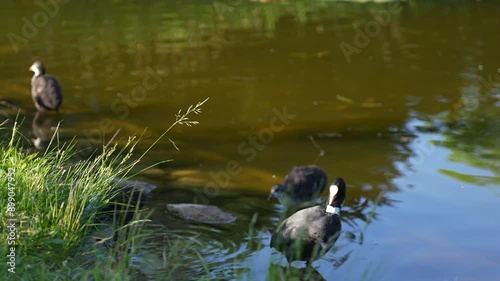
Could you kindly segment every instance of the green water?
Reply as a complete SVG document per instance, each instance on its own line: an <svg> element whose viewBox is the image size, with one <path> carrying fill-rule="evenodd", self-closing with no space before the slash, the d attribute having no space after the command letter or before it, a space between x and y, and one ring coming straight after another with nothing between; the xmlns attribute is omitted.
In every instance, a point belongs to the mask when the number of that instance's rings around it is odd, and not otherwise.
<svg viewBox="0 0 500 281"><path fill-rule="evenodd" d="M124 143L130 135L146 134L137 151L144 151L175 119L174 114L209 97L200 114L191 116L201 124L176 127L168 136L180 148L178 152L165 137L150 151L141 166L169 159L174 159L143 174L143 178L158 185L149 207L154 210L150 232L166 228L198 234L204 245L201 252L212 278L264 280L270 271L279 270L279 257L268 248L271 232L282 212L278 203L266 200L271 184L281 181L294 165L316 164L325 168L331 179L341 175L348 183L347 199L342 210L343 231L333 250L315 264L320 275L329 280L496 280L500 276L499 211L500 196L500 101L499 4L495 1L457 1L369 3L303 1L283 3L262 3L238 1L68 1L43 7L28 0L3 2L0 47L0 114L13 120L18 112L26 135L47 141L58 118L46 117L34 121L35 109L30 96L30 63L39 59L45 62L48 72L56 76L63 88L62 123L59 136L62 141L76 137L84 148L103 144L119 130L116 140ZM216 227L185 224L166 214L165 204L194 202L216 205L238 217L234 224ZM160 262L164 243L160 238L144 246L148 266L142 266L150 279L181 278L206 275L199 257L190 252L175 257L185 265L173 273ZM253 239L249 239L249 226L254 213L259 213L254 228Z"/></svg>

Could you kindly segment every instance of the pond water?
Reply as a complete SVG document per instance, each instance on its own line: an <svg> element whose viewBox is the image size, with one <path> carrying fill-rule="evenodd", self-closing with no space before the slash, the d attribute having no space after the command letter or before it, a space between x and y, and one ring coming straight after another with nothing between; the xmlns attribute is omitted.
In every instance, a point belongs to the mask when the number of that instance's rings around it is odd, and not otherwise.
<svg viewBox="0 0 500 281"><path fill-rule="evenodd" d="M293 166L315 164L324 168L332 179L341 175L348 183L347 198L342 211L343 231L333 250L314 264L318 280L398 280L473 281L498 280L500 273L500 221L497 215L500 210L500 38L498 34L500 7L498 1L417 1L376 3L285 1L244 2L237 1L47 1L46 7L27 1L9 1L3 4L0 49L0 111L4 117L23 119L24 134L40 140L42 149L47 142L56 118L36 116L30 95L31 62L40 59L63 86L64 101L60 111L62 120L59 136L61 140L78 139L82 147L97 147L118 132L116 140L123 144L129 136L144 134L135 154L143 153L175 120L175 114L209 97L198 114L188 116L200 124L176 126L145 155L140 167L171 159L143 173L141 177L159 186L149 204L152 222L144 228L158 235L144 246L142 269L150 280L216 279L265 280L278 275L284 260L269 248L270 235L284 210L275 202L266 200L271 185L282 180ZM233 224L212 227L185 223L166 213L166 203L199 203L215 205L238 217ZM296 276L303 264L294 262Z"/></svg>

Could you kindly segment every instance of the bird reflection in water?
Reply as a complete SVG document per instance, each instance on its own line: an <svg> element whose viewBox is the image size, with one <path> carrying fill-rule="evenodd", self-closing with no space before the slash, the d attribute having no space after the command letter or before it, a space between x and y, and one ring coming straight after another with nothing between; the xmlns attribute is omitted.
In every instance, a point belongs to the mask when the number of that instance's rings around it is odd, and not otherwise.
<svg viewBox="0 0 500 281"><path fill-rule="evenodd" d="M51 112L42 112L38 111L35 115L32 124L32 128L34 137L32 140L34 145L37 150L41 152L45 152L51 143L58 140L58 135L57 128L62 119L59 114L55 114Z"/></svg>

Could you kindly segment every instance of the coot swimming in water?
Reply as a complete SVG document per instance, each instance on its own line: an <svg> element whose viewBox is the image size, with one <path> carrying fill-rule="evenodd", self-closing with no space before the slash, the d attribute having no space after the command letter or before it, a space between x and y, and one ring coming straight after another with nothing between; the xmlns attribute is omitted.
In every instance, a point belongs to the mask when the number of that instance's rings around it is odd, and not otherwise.
<svg viewBox="0 0 500 281"><path fill-rule="evenodd" d="M341 228L340 209L345 197L346 189L345 181L341 178L337 178L334 183L330 186L330 194L326 206L315 206L298 211L290 216L280 224L272 236L271 242L271 246L279 250L285 254L289 263L295 260L303 260L309 263L325 254L334 244L340 234Z"/></svg>
<svg viewBox="0 0 500 281"><path fill-rule="evenodd" d="M61 88L56 78L50 75L46 74L45 66L41 61L35 61L29 70L35 72L31 82L32 90L32 97L36 107L39 111L43 111L54 110L57 112L62 102L62 93Z"/></svg>
<svg viewBox="0 0 500 281"><path fill-rule="evenodd" d="M283 184L276 184L272 187L268 199L276 198L284 205L288 207L292 206L303 205L309 206L319 197L326 187L328 182L328 177L324 170L320 167L310 165L312 166L307 166L295 167L286 177Z"/></svg>

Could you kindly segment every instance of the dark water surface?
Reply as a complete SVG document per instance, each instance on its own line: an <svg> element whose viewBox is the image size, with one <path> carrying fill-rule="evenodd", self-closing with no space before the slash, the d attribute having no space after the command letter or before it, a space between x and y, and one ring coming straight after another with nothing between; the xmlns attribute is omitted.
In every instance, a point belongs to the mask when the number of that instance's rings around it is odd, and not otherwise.
<svg viewBox="0 0 500 281"><path fill-rule="evenodd" d="M53 120L36 120L30 93L30 64L40 58L62 84L64 96L60 137L64 141L76 137L84 147L110 139L117 129L122 142L148 128L136 152L142 152L175 121L175 113L209 97L200 115L189 116L200 125L175 127L168 135L181 150L177 151L165 137L145 156L142 167L168 159L175 159L148 171L142 177L158 185L151 203L153 224L145 228L158 234L158 238L144 246L142 269L153 280L208 277L225 279L264 280L280 265L280 256L269 249L270 232L283 212L278 204L266 200L270 185L281 180L294 165L316 164L326 169L331 179L342 175L349 185L343 214L343 231L334 249L314 264L326 280L388 280L483 281L500 279L499 213L500 209L500 43L499 28L500 3L496 1L456 1L448 0L381 3L319 2L260 3L237 1L72 1L43 8L32 1L6 1L0 11L0 95L2 115L14 118L18 107L26 135L46 143ZM194 203L214 204L238 217L234 224L212 227L183 223L166 213L165 203ZM163 235L165 227L181 235L177 238ZM194 236L203 246L188 246ZM193 249L202 249L199 256Z"/></svg>

